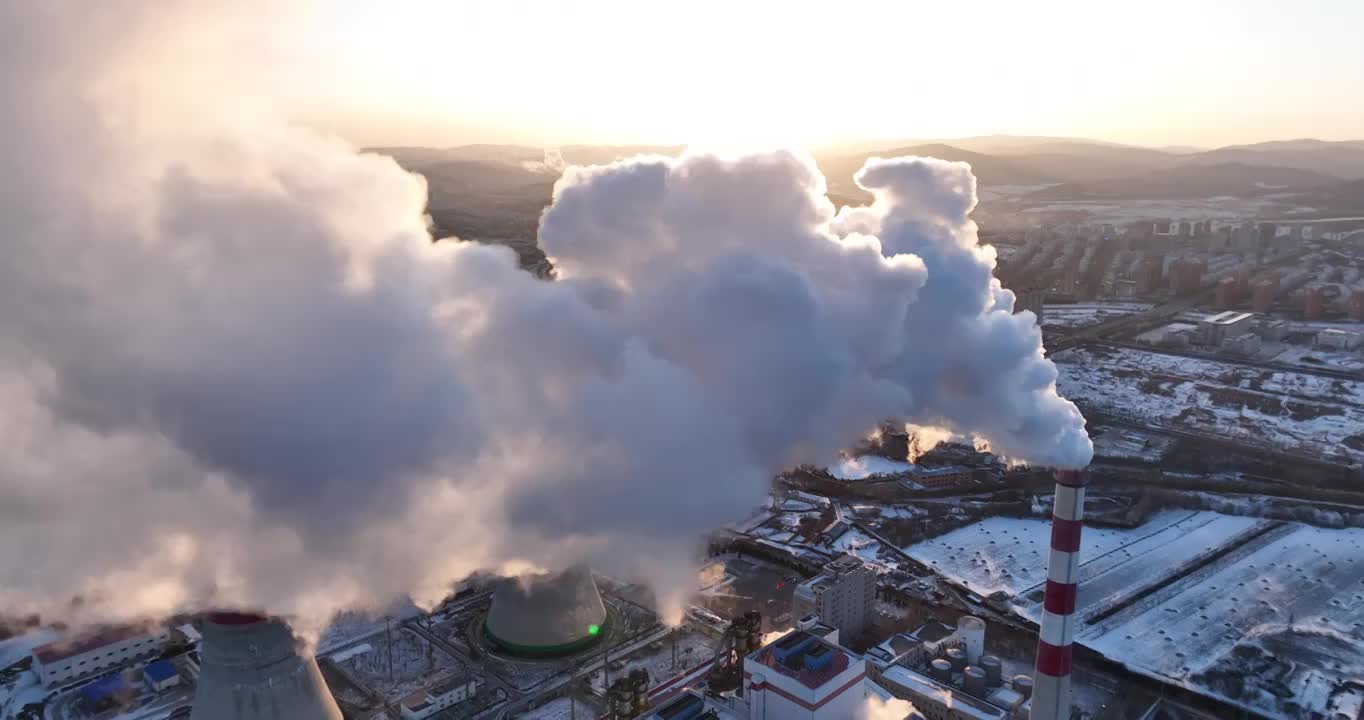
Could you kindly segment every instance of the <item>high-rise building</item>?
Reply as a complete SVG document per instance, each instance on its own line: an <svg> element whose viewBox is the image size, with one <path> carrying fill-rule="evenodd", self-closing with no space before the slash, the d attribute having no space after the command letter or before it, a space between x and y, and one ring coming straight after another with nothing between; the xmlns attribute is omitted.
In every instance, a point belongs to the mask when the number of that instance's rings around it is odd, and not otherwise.
<svg viewBox="0 0 1364 720"><path fill-rule="evenodd" d="M855 556L845 556L826 565L820 574L802 583L795 589L793 597L793 617L802 618L812 615L817 616L820 622L838 631L839 637L847 641L861 636L874 616L876 574Z"/></svg>
<svg viewBox="0 0 1364 720"><path fill-rule="evenodd" d="M1317 320L1322 318L1324 314L1325 304L1325 287L1319 284L1314 284L1307 287L1304 292L1304 318L1308 320Z"/></svg>

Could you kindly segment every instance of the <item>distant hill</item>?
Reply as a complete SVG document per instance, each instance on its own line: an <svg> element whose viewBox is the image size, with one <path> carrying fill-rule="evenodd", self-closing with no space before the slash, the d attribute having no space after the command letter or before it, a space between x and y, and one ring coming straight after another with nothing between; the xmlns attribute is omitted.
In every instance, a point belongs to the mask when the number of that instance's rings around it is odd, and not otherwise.
<svg viewBox="0 0 1364 720"><path fill-rule="evenodd" d="M1016 145L999 153L1005 157L1033 168L1060 181L1086 181L1134 175L1175 166L1179 161L1179 157L1162 151L1145 148L1080 141L1057 141L1027 145Z"/></svg>
<svg viewBox="0 0 1364 720"><path fill-rule="evenodd" d="M1098 199L1106 200L1184 198L1227 196L1250 197L1274 193L1301 192L1332 186L1338 183L1337 179L1315 172L1293 168L1247 165L1240 163L1224 163L1212 165L1193 164L1159 170L1135 176L1064 184L1043 189L1026 196L1031 200L1075 200Z"/></svg>
<svg viewBox="0 0 1364 720"><path fill-rule="evenodd" d="M867 159L873 157L891 158L905 156L924 156L969 163L980 185L985 186L1010 185L1041 185L1057 182L1055 178L1025 164L1011 159L978 153L943 144L923 144L848 155L816 156L817 163L826 177L831 194L859 198L865 196L853 181L853 175L862 168Z"/></svg>
<svg viewBox="0 0 1364 720"><path fill-rule="evenodd" d="M1348 180L1364 179L1364 141L1349 141L1337 142L1308 139L1301 139L1224 147L1183 157L1182 163L1203 165L1231 163L1239 163L1247 165L1294 168L1312 171Z"/></svg>

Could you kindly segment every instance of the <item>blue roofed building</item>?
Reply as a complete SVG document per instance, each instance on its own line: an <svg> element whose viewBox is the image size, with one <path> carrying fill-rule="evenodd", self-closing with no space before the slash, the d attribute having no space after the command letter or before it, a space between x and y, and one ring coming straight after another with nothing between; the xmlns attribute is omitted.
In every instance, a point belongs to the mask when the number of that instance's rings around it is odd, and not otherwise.
<svg viewBox="0 0 1364 720"><path fill-rule="evenodd" d="M179 684L180 680L178 671L170 661L162 659L148 664L144 669L144 680L149 689L155 692L160 692Z"/></svg>

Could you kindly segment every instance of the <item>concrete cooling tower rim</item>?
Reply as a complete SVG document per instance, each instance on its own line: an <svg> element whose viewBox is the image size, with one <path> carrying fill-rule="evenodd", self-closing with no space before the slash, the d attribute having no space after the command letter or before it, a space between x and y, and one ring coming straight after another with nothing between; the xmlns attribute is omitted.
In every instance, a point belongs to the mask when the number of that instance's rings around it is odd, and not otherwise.
<svg viewBox="0 0 1364 720"><path fill-rule="evenodd" d="M484 632L489 641L512 655L530 658L557 657L581 651L591 646L608 634L610 615L589 570L585 568L574 568L557 575L548 575L506 581L495 590L491 606L484 623Z"/></svg>

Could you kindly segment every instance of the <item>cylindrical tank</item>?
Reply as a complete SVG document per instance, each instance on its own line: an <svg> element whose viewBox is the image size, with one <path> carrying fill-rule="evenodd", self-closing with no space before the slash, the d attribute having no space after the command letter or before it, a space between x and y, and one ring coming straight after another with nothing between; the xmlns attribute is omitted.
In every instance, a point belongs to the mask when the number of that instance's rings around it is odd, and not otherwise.
<svg viewBox="0 0 1364 720"><path fill-rule="evenodd" d="M990 686L998 686L1002 684L1002 661L997 656L989 655L983 655L980 661L979 666L986 672L987 681Z"/></svg>
<svg viewBox="0 0 1364 720"><path fill-rule="evenodd" d="M953 672L962 672L968 663L965 651L960 648L955 647L947 649L945 656L949 662Z"/></svg>
<svg viewBox="0 0 1364 720"><path fill-rule="evenodd" d="M984 650L986 623L980 618L975 616L967 615L959 619L958 631L962 637L967 661L973 665L978 663Z"/></svg>
<svg viewBox="0 0 1364 720"><path fill-rule="evenodd" d="M255 614L220 612L207 615L202 628L202 667L191 711L191 720L341 720L342 716L312 656L301 653L301 644L282 621Z"/></svg>
<svg viewBox="0 0 1364 720"><path fill-rule="evenodd" d="M985 697L987 685L987 679L986 672L981 668L974 666L969 666L964 669L963 678L963 688L966 693L981 698Z"/></svg>
<svg viewBox="0 0 1364 720"><path fill-rule="evenodd" d="M930 676L942 682L947 682L950 680L952 669L951 663L947 660L939 658L932 661L930 668Z"/></svg>
<svg viewBox="0 0 1364 720"><path fill-rule="evenodd" d="M1020 694L1026 699L1031 697L1033 689L1033 680L1030 676L1019 674L1014 677L1012 681L1013 689Z"/></svg>

